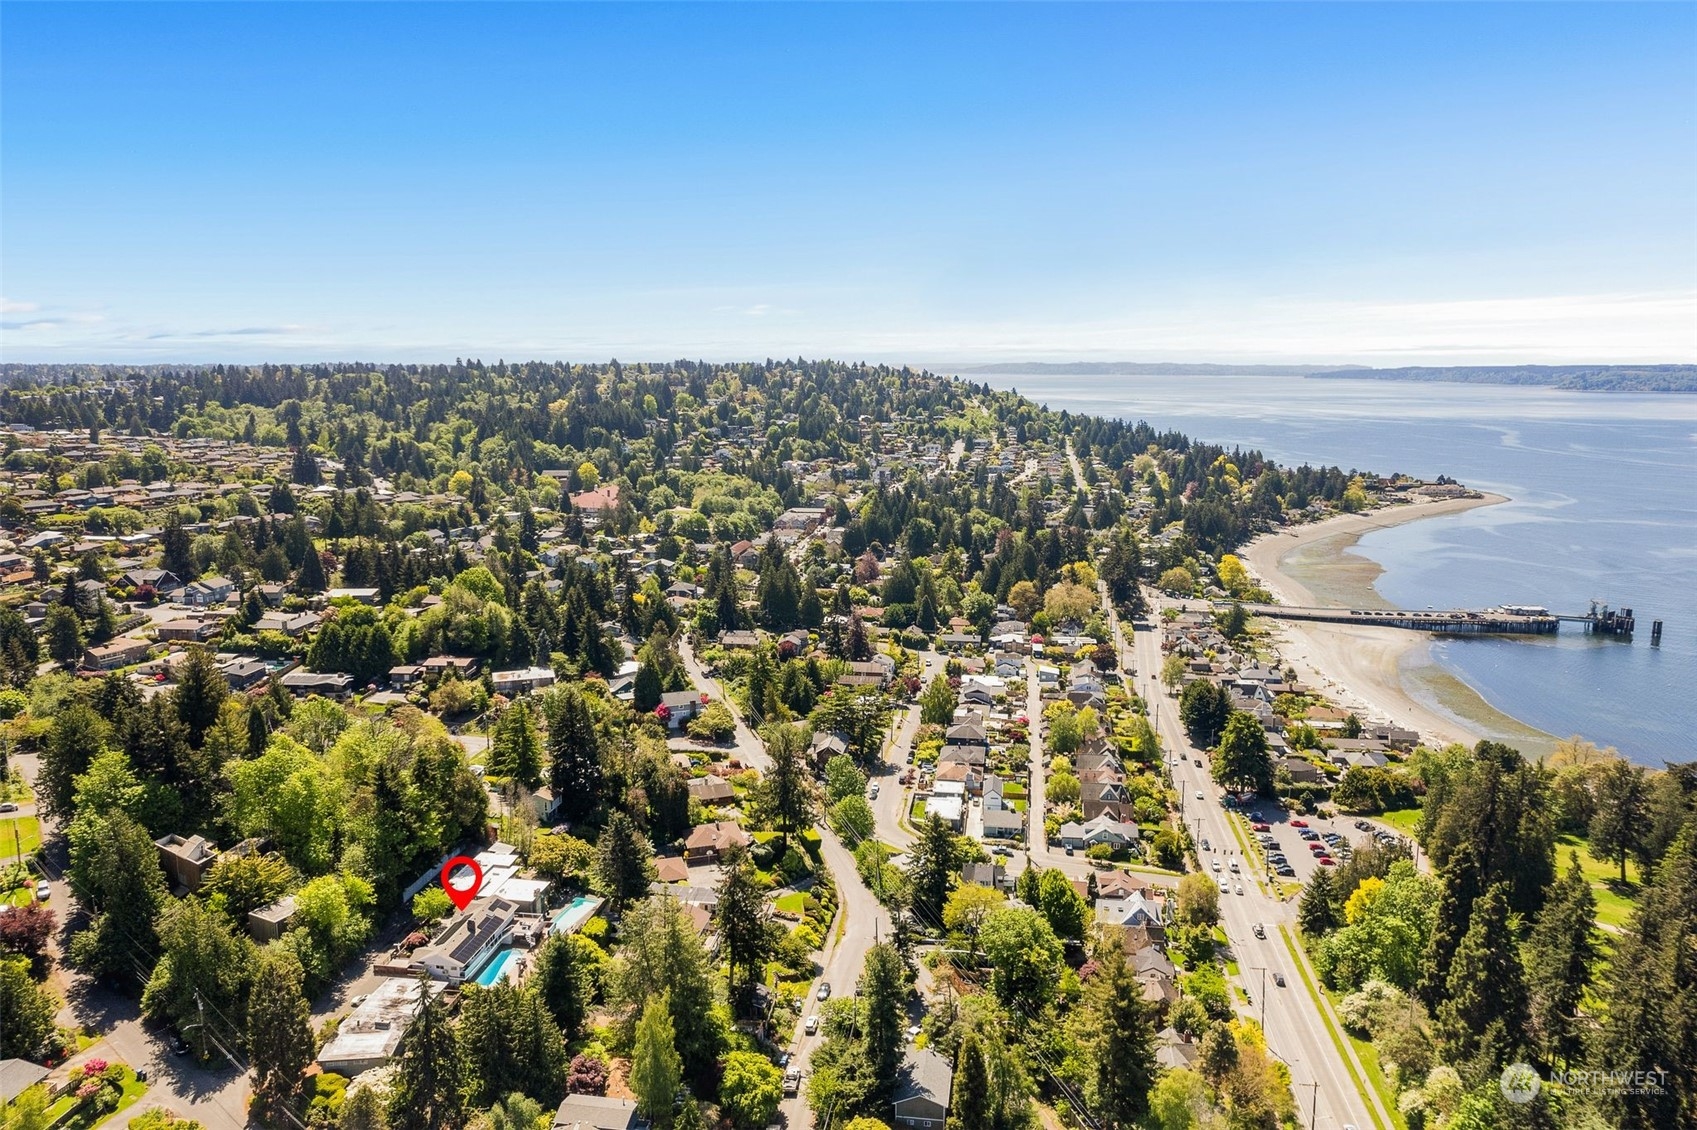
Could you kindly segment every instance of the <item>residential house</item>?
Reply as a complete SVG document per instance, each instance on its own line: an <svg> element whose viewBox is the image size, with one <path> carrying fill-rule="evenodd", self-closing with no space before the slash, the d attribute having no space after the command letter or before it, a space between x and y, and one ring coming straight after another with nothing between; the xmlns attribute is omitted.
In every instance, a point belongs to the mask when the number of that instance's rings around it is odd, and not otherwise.
<svg viewBox="0 0 1697 1130"><path fill-rule="evenodd" d="M180 888L192 893L200 887L206 873L218 859L219 854L215 846L202 836L182 837L174 833L155 841L160 857L160 863L174 889Z"/></svg>
<svg viewBox="0 0 1697 1130"><path fill-rule="evenodd" d="M669 729L676 730L682 728L688 721L696 716L706 706L706 696L696 691L667 692L661 696L661 705L667 711L666 719Z"/></svg>
<svg viewBox="0 0 1697 1130"><path fill-rule="evenodd" d="M141 662L146 659L150 645L147 641L128 637L120 637L104 644L92 645L86 649L81 663L85 669L100 670L111 670Z"/></svg>
<svg viewBox="0 0 1697 1130"><path fill-rule="evenodd" d="M290 613L278 611L265 613L254 624L254 631L275 631L291 638L297 638L317 626L323 618L320 614L308 611L297 613Z"/></svg>
<svg viewBox="0 0 1697 1130"><path fill-rule="evenodd" d="M226 578L218 576L207 576L188 584L184 589L182 598L185 603L199 607L204 607L226 603L234 588L234 583Z"/></svg>
<svg viewBox="0 0 1697 1130"><path fill-rule="evenodd" d="M339 672L321 673L297 669L284 674L279 681L285 690L299 698L315 694L329 698L344 698L353 690L353 679L349 674Z"/></svg>
<svg viewBox="0 0 1697 1130"><path fill-rule="evenodd" d="M699 801L705 805L723 805L735 800L735 792L729 782L719 776L709 776L700 778L693 778L688 781L688 788L691 798Z"/></svg>
<svg viewBox="0 0 1697 1130"><path fill-rule="evenodd" d="M422 670L424 682L432 684L451 672L461 678L471 678L477 675L479 668L479 661L474 657L444 655L427 657L419 665Z"/></svg>
<svg viewBox="0 0 1697 1130"><path fill-rule="evenodd" d="M1143 927L1164 926L1164 906L1161 900L1154 898L1141 890L1122 898L1098 898L1095 904L1097 922L1102 925Z"/></svg>
<svg viewBox="0 0 1697 1130"><path fill-rule="evenodd" d="M250 935L261 944L277 941L289 927L297 912L297 906L293 896L287 896L266 906L249 911L246 923Z"/></svg>
<svg viewBox="0 0 1697 1130"><path fill-rule="evenodd" d="M550 1130L638 1130L648 1124L639 1116L635 1100L587 1094L571 1094L566 1096L555 1113Z"/></svg>
<svg viewBox="0 0 1697 1130"><path fill-rule="evenodd" d="M492 672L491 681L494 691L511 699L556 684L556 674L551 668L542 666L531 666L525 668Z"/></svg>
<svg viewBox="0 0 1697 1130"><path fill-rule="evenodd" d="M403 664L391 668L388 674L388 680L391 687L402 690L410 688L420 682L423 676L424 670L421 665L411 664Z"/></svg>
<svg viewBox="0 0 1697 1130"><path fill-rule="evenodd" d="M718 640L720 646L728 650L757 648L759 644L759 637L757 632L750 630L727 630L720 633Z"/></svg>
<svg viewBox="0 0 1697 1130"><path fill-rule="evenodd" d="M440 935L429 944L413 952L413 961L434 979L457 984L475 976L483 967L512 937L515 918L521 907L516 903L497 897L477 900L466 913L454 916Z"/></svg>
<svg viewBox="0 0 1697 1130"><path fill-rule="evenodd" d="M684 857L687 862L716 862L724 852L738 846L746 846L749 842L748 836L740 826L729 820L700 824L692 828L684 843Z"/></svg>
<svg viewBox="0 0 1697 1130"><path fill-rule="evenodd" d="M1129 791L1122 783L1101 782L1084 785L1081 781L1081 806L1084 818L1088 821L1104 816L1116 820L1129 820L1132 813L1132 801Z"/></svg>
<svg viewBox="0 0 1697 1130"><path fill-rule="evenodd" d="M183 617L161 622L156 626L155 633L160 642L203 643L222 632L221 620L197 617Z"/></svg>
<svg viewBox="0 0 1697 1130"><path fill-rule="evenodd" d="M1011 840L1021 840L1024 835L1024 819L1022 814L1009 808L990 808L986 806L981 811L983 834L984 839Z"/></svg>
<svg viewBox="0 0 1697 1130"><path fill-rule="evenodd" d="M1063 846L1080 850L1101 842L1117 849L1127 846L1139 839L1140 833L1137 824L1119 821L1105 816L1099 816L1081 823L1070 821L1062 825L1059 831L1059 838Z"/></svg>
<svg viewBox="0 0 1697 1130"><path fill-rule="evenodd" d="M265 680L271 670L262 660L249 656L233 656L220 662L220 670L232 691L245 691Z"/></svg>
<svg viewBox="0 0 1697 1130"><path fill-rule="evenodd" d="M1015 885L1014 878L1008 874L1001 864L992 862L984 863L975 862L965 864L962 869L962 877L963 881L1011 893Z"/></svg>
<svg viewBox="0 0 1697 1130"><path fill-rule="evenodd" d="M340 1022L334 1035L319 1052L318 1063L323 1070L350 1077L387 1064L396 1055L411 1024L419 1012L423 993L438 994L445 986L408 977L390 977L382 979L376 988Z"/></svg>
<svg viewBox="0 0 1697 1130"><path fill-rule="evenodd" d="M175 573L161 568L140 568L127 571L121 575L120 582L127 587L134 589L149 587L160 593L170 592L182 587L183 583Z"/></svg>
<svg viewBox="0 0 1697 1130"><path fill-rule="evenodd" d="M847 753L849 746L847 738L839 732L831 731L815 731L812 737L810 748L810 754L817 766L822 769L832 756Z"/></svg>
<svg viewBox="0 0 1697 1130"><path fill-rule="evenodd" d="M893 1100L893 1126L912 1127L921 1130L941 1130L947 1118L951 1100L953 1068L949 1061L935 1051L910 1047L905 1050L902 1064L898 1072Z"/></svg>

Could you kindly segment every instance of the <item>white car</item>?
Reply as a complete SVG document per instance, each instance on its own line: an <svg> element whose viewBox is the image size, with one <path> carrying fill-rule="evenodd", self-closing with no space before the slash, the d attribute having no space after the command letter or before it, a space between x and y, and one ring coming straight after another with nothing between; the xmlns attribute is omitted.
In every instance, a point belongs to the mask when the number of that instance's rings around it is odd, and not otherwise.
<svg viewBox="0 0 1697 1130"><path fill-rule="evenodd" d="M1219 873L1221 870L1221 865L1218 859L1212 860L1212 869L1215 873Z"/></svg>
<svg viewBox="0 0 1697 1130"><path fill-rule="evenodd" d="M1219 881L1218 885L1221 894L1230 894L1230 884L1223 879Z"/></svg>
<svg viewBox="0 0 1697 1130"><path fill-rule="evenodd" d="M869 788L869 795L871 799L875 799L879 796L880 787L877 782L872 782Z"/></svg>
<svg viewBox="0 0 1697 1130"><path fill-rule="evenodd" d="M1244 894L1244 887L1240 884L1236 884L1235 891L1236 895L1241 896Z"/></svg>
<svg viewBox="0 0 1697 1130"><path fill-rule="evenodd" d="M811 1036L816 1034L819 1028L820 1023L820 1019L818 1015L812 1015L807 1018L804 1027L805 1034Z"/></svg>
<svg viewBox="0 0 1697 1130"><path fill-rule="evenodd" d="M1205 800L1205 796L1203 792L1197 791L1195 794L1195 799L1200 802Z"/></svg>
<svg viewBox="0 0 1697 1130"><path fill-rule="evenodd" d="M42 880L37 883L35 890L35 894L38 901L44 902L49 900L51 896L51 888L47 880Z"/></svg>

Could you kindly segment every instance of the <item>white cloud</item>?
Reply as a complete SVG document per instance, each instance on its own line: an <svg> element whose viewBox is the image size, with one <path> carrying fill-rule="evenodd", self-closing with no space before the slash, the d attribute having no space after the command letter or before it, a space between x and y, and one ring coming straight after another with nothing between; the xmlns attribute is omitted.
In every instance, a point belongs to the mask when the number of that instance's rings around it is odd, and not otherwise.
<svg viewBox="0 0 1697 1130"><path fill-rule="evenodd" d="M31 302L16 301L0 296L0 314L33 313L39 310L39 304Z"/></svg>

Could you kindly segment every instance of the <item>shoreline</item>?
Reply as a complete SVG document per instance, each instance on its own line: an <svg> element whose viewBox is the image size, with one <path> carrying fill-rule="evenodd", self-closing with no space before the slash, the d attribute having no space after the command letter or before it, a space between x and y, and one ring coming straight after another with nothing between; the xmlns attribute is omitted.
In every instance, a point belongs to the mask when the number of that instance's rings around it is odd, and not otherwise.
<svg viewBox="0 0 1697 1130"><path fill-rule="evenodd" d="M1471 744L1483 738L1507 741L1533 756L1543 756L1558 739L1498 710L1467 684L1444 669L1430 656L1434 636L1388 627L1328 625L1294 621L1268 621L1285 665L1295 667L1301 680L1351 708L1419 732L1423 739ZM1479 497L1404 504L1353 515L1343 515L1257 537L1238 553L1250 572L1284 604L1317 606L1390 607L1372 585L1384 568L1370 559L1349 551L1363 535L1376 530L1509 501L1505 496L1481 492Z"/></svg>

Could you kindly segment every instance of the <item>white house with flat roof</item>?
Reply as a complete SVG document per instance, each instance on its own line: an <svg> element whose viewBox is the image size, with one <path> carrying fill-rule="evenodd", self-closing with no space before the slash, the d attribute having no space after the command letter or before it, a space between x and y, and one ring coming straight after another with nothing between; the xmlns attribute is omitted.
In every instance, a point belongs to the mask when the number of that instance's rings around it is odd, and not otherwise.
<svg viewBox="0 0 1697 1130"><path fill-rule="evenodd" d="M384 979L339 1025L335 1036L319 1051L318 1062L324 1070L349 1077L385 1065L395 1056L406 1033L419 1010L422 990L437 994L446 986L436 982L421 982L414 978L393 977Z"/></svg>

